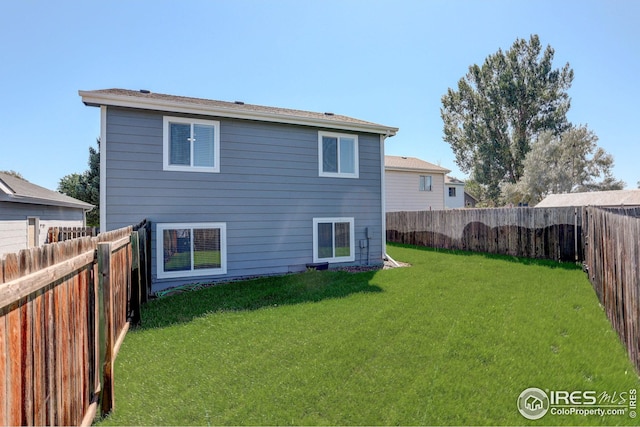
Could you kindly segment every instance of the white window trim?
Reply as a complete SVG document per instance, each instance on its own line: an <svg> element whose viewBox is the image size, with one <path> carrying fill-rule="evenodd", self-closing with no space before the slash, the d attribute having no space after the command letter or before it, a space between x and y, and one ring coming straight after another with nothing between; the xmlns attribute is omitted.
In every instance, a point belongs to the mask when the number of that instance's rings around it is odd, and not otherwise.
<svg viewBox="0 0 640 427"><path fill-rule="evenodd" d="M163 119L163 170L168 171L198 172L219 173L220 171L220 121L196 119L180 117L164 116ZM212 167L173 165L169 163L170 156L169 143L170 145L169 128L169 123L177 123L190 124L193 131L193 124L206 125L214 127L214 166ZM194 150L191 148L191 164L193 164L193 156Z"/></svg>
<svg viewBox="0 0 640 427"><path fill-rule="evenodd" d="M425 191L429 192L433 191L433 176L431 175L420 175L419 178L419 191ZM426 182L426 178L429 178L430 184L427 188ZM425 180L425 182L424 189L422 183L423 179L424 176Z"/></svg>
<svg viewBox="0 0 640 427"><path fill-rule="evenodd" d="M319 176L322 177L355 178L359 178L359 148L358 135L354 134L339 133L319 131L318 134ZM323 169L323 137L331 137L338 138L338 172L325 172ZM339 144L342 137L354 139L354 160L355 164L353 173L344 173L340 172L340 151Z"/></svg>
<svg viewBox="0 0 640 427"><path fill-rule="evenodd" d="M227 274L227 255L226 232L226 223L158 223L156 226L156 249L157 277L160 279L220 275ZM176 271L164 272L164 243L163 234L164 230L183 229L204 229L216 228L220 230L220 268L204 269L184 271ZM191 254L193 254L193 248L191 248Z"/></svg>
<svg viewBox="0 0 640 427"><path fill-rule="evenodd" d="M345 262L351 262L355 261L355 236L354 217L334 217L330 218L313 218L313 263L326 262L334 263ZM346 222L350 224L350 256L346 257L318 258L318 223L330 223L334 224L334 231L335 229L335 223L341 223ZM335 231L333 234L333 247L335 252Z"/></svg>

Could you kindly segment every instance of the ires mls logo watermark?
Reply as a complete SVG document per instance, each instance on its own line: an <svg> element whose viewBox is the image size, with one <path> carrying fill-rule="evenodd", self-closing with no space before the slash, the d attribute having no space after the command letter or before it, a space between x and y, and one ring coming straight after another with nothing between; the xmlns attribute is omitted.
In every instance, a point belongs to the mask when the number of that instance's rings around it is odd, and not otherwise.
<svg viewBox="0 0 640 427"><path fill-rule="evenodd" d="M610 393L605 391L599 393L593 390L584 391L544 390L535 387L524 390L519 396L517 402L517 407L522 416L530 420L537 420L543 417L548 413L555 416L614 416L627 416L631 418L637 418L637 389L631 389L627 391Z"/></svg>
<svg viewBox="0 0 640 427"><path fill-rule="evenodd" d="M546 393L542 390L538 388L528 388L519 395L517 405L520 412L524 417L530 420L536 420L542 418L548 412L550 405L549 399Z"/></svg>

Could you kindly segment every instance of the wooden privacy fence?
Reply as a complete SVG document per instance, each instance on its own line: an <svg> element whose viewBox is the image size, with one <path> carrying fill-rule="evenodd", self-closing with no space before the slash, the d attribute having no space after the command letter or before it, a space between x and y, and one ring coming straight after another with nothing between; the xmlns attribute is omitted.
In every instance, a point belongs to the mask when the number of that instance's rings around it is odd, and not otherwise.
<svg viewBox="0 0 640 427"><path fill-rule="evenodd" d="M638 372L640 372L640 220L640 209L623 209L607 210L589 207L585 211L583 228L585 235L585 252L584 265L596 293L612 325L617 332Z"/></svg>
<svg viewBox="0 0 640 427"><path fill-rule="evenodd" d="M101 415L109 412L114 406L113 383L113 363L128 327L130 319L139 320L140 304L146 299L149 267L141 262L148 260L148 226L144 221L134 232L132 226L93 237L86 237L22 251L18 254L9 254L2 262L0 273L0 377L4 380L0 387L0 425L91 425L99 406Z"/></svg>
<svg viewBox="0 0 640 427"><path fill-rule="evenodd" d="M583 258L582 231L582 208L524 208L466 209L454 210L407 212L390 212L386 214L387 241L439 248L464 250L536 258L566 261L575 261Z"/></svg>
<svg viewBox="0 0 640 427"><path fill-rule="evenodd" d="M92 237L96 235L96 227L52 227L48 229L47 238L47 243L55 243L87 236Z"/></svg>

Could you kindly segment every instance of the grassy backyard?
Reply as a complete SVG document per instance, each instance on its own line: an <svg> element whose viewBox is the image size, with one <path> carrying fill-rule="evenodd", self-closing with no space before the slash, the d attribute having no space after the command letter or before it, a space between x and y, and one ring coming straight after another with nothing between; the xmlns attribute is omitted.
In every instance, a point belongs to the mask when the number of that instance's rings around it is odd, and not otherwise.
<svg viewBox="0 0 640 427"><path fill-rule="evenodd" d="M640 383L624 350L603 313L584 273L572 265L395 246L389 246L389 253L397 260L411 263L413 267L362 273L323 271L233 283L156 300L143 308L143 327L129 332L116 362L116 411L101 423L105 425L597 425L637 425L638 421L626 416L547 415L536 422L523 418L515 407L518 396L526 388L537 387L543 390L591 390L613 394L640 387Z"/></svg>

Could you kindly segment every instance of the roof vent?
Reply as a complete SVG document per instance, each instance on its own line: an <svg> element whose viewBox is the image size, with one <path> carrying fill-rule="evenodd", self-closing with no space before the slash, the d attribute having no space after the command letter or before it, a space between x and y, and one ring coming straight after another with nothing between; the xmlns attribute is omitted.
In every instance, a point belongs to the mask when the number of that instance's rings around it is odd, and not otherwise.
<svg viewBox="0 0 640 427"><path fill-rule="evenodd" d="M327 116L334 116L334 113L332 112L325 112L324 114Z"/></svg>
<svg viewBox="0 0 640 427"><path fill-rule="evenodd" d="M139 92L143 94L149 94L151 93L150 90L144 89L140 89Z"/></svg>
<svg viewBox="0 0 640 427"><path fill-rule="evenodd" d="M243 105L246 104L242 101L234 101L235 104L239 105Z"/></svg>
<svg viewBox="0 0 640 427"><path fill-rule="evenodd" d="M403 159L407 159L408 158L404 156L400 157Z"/></svg>

